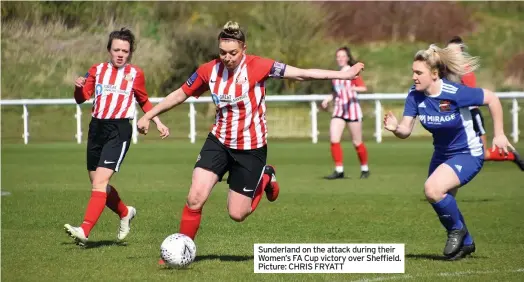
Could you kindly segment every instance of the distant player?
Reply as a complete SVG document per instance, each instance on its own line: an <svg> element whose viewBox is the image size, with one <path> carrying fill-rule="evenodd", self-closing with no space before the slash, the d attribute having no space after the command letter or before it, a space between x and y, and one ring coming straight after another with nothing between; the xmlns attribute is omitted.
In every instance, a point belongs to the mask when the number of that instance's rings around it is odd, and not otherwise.
<svg viewBox="0 0 524 282"><path fill-rule="evenodd" d="M368 154L362 138L362 111L357 98L357 92L368 91L361 77L358 77L352 80L344 80L336 79L332 80L333 88L333 94L324 100L321 105L323 109L327 109L328 103L334 100L334 107L330 124L331 153L335 166L335 170L331 175L324 177L329 180L344 178L343 153L342 148L340 143L344 129L346 125L351 135L354 146L360 161L361 169L361 173L360 178L368 178L370 174L368 166ZM357 63L351 54L350 49L346 47L342 47L337 50L336 55L336 59L341 71L349 71L351 67Z"/></svg>
<svg viewBox="0 0 524 282"><path fill-rule="evenodd" d="M183 209L179 232L194 239L200 226L202 209L216 183L220 181L226 172L229 172L228 179L229 188L228 201L229 216L238 223L254 212L264 192L269 201L275 201L279 194L279 187L276 181L274 167L266 165L267 149L267 134L265 92L265 82L270 78L303 80L326 79L340 79L349 80L357 76L364 66L360 63L355 64L348 72L313 69L301 69L269 59L246 54L246 38L244 33L236 22L228 22L218 36L219 58L201 65L180 88L171 93L138 121L138 128L141 133L147 133L150 121L154 117L182 103L191 96L197 98L209 90L217 109L215 122L199 154L193 171L192 182L186 204Z"/></svg>
<svg viewBox="0 0 524 282"><path fill-rule="evenodd" d="M75 82L74 96L77 103L81 104L94 95L92 118L89 127L87 150L87 168L92 187L92 191L83 222L80 227L74 227L68 224L63 225L66 231L79 245L85 245L92 230L106 206L116 213L120 218L120 224L117 235L117 240L124 240L130 231L130 222L137 215L134 207L125 205L114 186L108 184L112 175L120 170L122 163L129 148L132 132L130 121L134 116L135 110L135 102L137 101L145 113L153 107L149 101L145 85L145 77L143 71L138 67L129 63L135 48L135 38L132 32L126 29L122 29L110 33L107 45L110 61L92 65L85 77L78 77ZM169 129L156 117L155 122L162 138L169 136Z"/></svg>
<svg viewBox="0 0 524 282"><path fill-rule="evenodd" d="M475 131L480 137L482 141L484 150L484 156L485 160L492 161L511 161L517 164L520 169L524 171L524 160L520 156L517 151L510 152L506 155L500 154L493 150L489 150L487 144L486 132L484 126L484 121L482 113L478 106L473 106L469 108L473 119L473 123ZM461 77L461 83L467 86L472 87L476 87L476 78L474 72L469 72ZM456 48L457 50L464 51L464 43L461 37L455 35L448 43L448 47L452 48Z"/></svg>
<svg viewBox="0 0 524 282"><path fill-rule="evenodd" d="M391 112L387 113L384 118L385 129L391 131L398 137L404 139L410 136L417 116L425 129L432 133L434 141L434 152L429 167L429 176L424 185L424 191L427 199L431 204L448 233L448 238L443 252L445 256L451 260L460 259L475 251L475 245L455 199L458 188L466 184L474 178L482 168L484 160L483 146L479 137L473 129L473 118L468 107L475 106L488 105L494 124L494 132L493 147L499 153L508 154L508 147L513 148L504 133L503 124L503 110L499 99L491 90L469 87L447 80L454 76L461 76L476 69L478 65L478 60L454 48L441 49L432 44L427 50L421 50L416 53L412 67L414 84L406 98L404 114L400 124Z"/></svg>

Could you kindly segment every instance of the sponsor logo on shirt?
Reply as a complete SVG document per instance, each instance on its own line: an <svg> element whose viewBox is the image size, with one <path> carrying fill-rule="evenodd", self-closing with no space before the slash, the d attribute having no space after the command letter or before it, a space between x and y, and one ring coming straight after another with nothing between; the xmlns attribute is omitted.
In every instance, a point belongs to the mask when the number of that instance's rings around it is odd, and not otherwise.
<svg viewBox="0 0 524 282"><path fill-rule="evenodd" d="M439 124L451 121L456 119L455 114L450 114L452 115L447 115L443 116L439 115L432 116L428 115L419 115L419 119L421 123L426 124Z"/></svg>
<svg viewBox="0 0 524 282"><path fill-rule="evenodd" d="M451 102L447 100L441 100L439 104L440 113L441 112L447 112L451 111Z"/></svg>
<svg viewBox="0 0 524 282"><path fill-rule="evenodd" d="M95 95L97 96L101 95L103 91L103 87L102 84L96 84L95 89Z"/></svg>

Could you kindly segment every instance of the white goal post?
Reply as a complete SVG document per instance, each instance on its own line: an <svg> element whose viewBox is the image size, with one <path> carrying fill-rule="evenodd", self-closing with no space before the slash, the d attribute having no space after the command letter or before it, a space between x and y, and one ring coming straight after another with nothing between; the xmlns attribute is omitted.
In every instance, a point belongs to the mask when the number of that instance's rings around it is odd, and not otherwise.
<svg viewBox="0 0 524 282"><path fill-rule="evenodd" d="M81 106L76 104L75 99L20 99L16 100L0 100L0 106L23 106L23 112L22 116L23 122L23 136L24 144L28 144L29 140L29 125L28 121L29 117L28 105L76 105L76 115L75 113L77 131L75 136L78 144L82 142L81 113L82 115ZM309 95L266 95L266 102L309 102L311 106L310 114L311 122L311 139L313 143L317 143L318 139L318 121L317 123L318 108L317 103L321 101L329 95L315 94ZM377 93L373 94L359 94L358 99L363 101L368 100L375 101L375 131L374 135L377 143L382 143L382 100L394 100L401 101L405 100L407 94L400 94ZM501 99L512 99L511 113L512 117L512 124L511 135L513 143L517 143L519 139L519 133L518 114L519 110L518 99L524 99L524 92L501 92L495 94ZM191 97L184 102L189 104L189 115L188 113L190 127L188 136L191 143L194 143L196 138L196 116L195 103L212 103L211 97L206 96L198 99ZM135 111L135 117L133 120L133 143L138 143L138 135L136 125L137 120L136 115L138 111ZM150 98L151 103L157 103L164 98ZM92 104L92 99L83 104Z"/></svg>

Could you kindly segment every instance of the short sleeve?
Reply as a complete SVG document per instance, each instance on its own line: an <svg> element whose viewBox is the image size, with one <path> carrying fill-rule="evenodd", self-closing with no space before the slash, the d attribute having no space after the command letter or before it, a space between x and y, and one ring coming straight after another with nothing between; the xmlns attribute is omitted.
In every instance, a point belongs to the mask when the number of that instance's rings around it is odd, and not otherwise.
<svg viewBox="0 0 524 282"><path fill-rule="evenodd" d="M199 69L190 76L186 82L182 85L182 89L187 96L193 96L198 98L199 96L208 90L209 90L209 87L207 83L204 78L204 72L203 67L199 67Z"/></svg>
<svg viewBox="0 0 524 282"><path fill-rule="evenodd" d="M473 72L469 72L471 73L468 73L463 76L462 77L461 81L465 86L472 87L476 87L476 78L474 73Z"/></svg>
<svg viewBox="0 0 524 282"><path fill-rule="evenodd" d="M285 71L287 65L283 63L270 59L264 58L257 58L256 69L262 73L260 73L262 77L263 78L269 78L267 77L276 78L283 78Z"/></svg>
<svg viewBox="0 0 524 282"><path fill-rule="evenodd" d="M407 97L405 101L405 104L403 116L405 116L416 117L418 114L418 109L417 105L415 101L415 96L413 92L410 92Z"/></svg>
<svg viewBox="0 0 524 282"><path fill-rule="evenodd" d="M481 106L484 104L484 90L481 88L475 88L464 86L459 89L456 95L457 95L456 102L458 107Z"/></svg>
<svg viewBox="0 0 524 282"><path fill-rule="evenodd" d="M356 78L352 80L352 85L358 87L365 87L365 84L362 78L360 77L362 76L360 76L356 77Z"/></svg>

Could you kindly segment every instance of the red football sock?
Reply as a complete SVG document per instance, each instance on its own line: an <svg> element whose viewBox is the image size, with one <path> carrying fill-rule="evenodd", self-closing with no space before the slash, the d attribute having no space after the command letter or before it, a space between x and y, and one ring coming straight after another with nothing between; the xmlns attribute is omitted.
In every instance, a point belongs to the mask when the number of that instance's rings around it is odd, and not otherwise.
<svg viewBox="0 0 524 282"><path fill-rule="evenodd" d="M117 191L113 186L109 185L109 192L107 195L106 206L112 210L114 212L120 216L120 218L126 217L128 213L128 209L127 207L122 200L121 200Z"/></svg>
<svg viewBox="0 0 524 282"><path fill-rule="evenodd" d="M357 146L355 148L358 155L359 161L360 159L360 164L363 166L368 164L368 155L367 150L363 142Z"/></svg>
<svg viewBox="0 0 524 282"><path fill-rule="evenodd" d="M489 153L489 157L485 160L496 161L514 161L515 159L515 157L513 153L511 152L509 152L507 156L504 153L500 154L499 155L498 148L494 148L496 149L490 149Z"/></svg>
<svg viewBox="0 0 524 282"><path fill-rule="evenodd" d="M270 182L271 178L269 175L265 174L264 174L256 189L254 196L252 200L251 207L251 213L254 212L258 205L264 193L265 189L269 182Z"/></svg>
<svg viewBox="0 0 524 282"><path fill-rule="evenodd" d="M185 205L183 210L182 217L180 225L179 233L181 233L188 236L189 237L194 240L195 237L200 225L201 219L201 215L202 211L201 209L195 210L191 209L186 205Z"/></svg>
<svg viewBox="0 0 524 282"><path fill-rule="evenodd" d="M106 201L107 195L105 192L96 191L92 191L90 200L89 201L85 215L84 220L81 227L84 231L85 236L88 237L91 230L96 224L104 209Z"/></svg>
<svg viewBox="0 0 524 282"><path fill-rule="evenodd" d="M334 163L335 161L335 166L343 166L343 153L340 143L331 143L331 152Z"/></svg>

